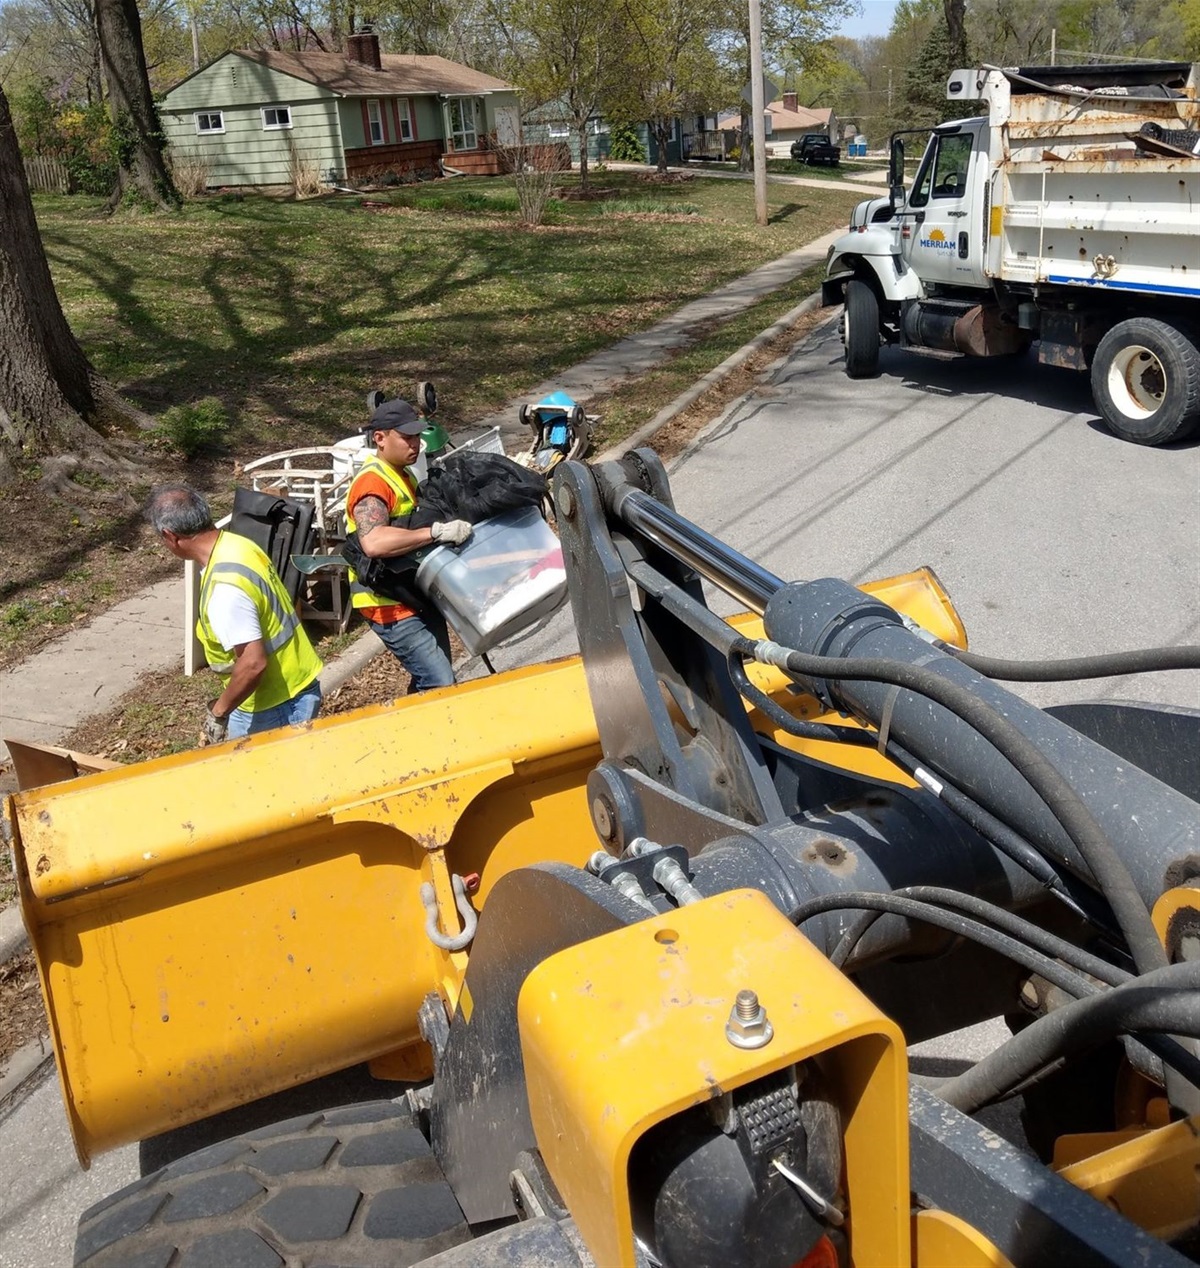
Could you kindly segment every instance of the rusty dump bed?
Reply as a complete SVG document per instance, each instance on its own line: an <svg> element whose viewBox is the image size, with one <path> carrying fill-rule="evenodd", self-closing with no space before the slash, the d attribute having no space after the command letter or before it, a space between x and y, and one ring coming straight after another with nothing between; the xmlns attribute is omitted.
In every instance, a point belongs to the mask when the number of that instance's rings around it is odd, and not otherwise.
<svg viewBox="0 0 1200 1268"><path fill-rule="evenodd" d="M480 909L501 876L533 862L559 860L581 865L596 847L584 785L601 754L582 666L574 657L288 730L20 793L10 803L21 903L37 958L64 1096L79 1157L155 1134L363 1060L384 1057L396 1078L428 1074L430 1052L419 1036L417 1010L431 992L458 1006L467 955L436 946L426 932L434 897L442 942L460 932L451 877L479 878L471 902ZM923 571L865 587L949 643L966 644L962 627L932 574ZM874 750L791 739L755 714L755 725L781 743L857 765L882 779L909 782ZM755 680L795 713L814 718L820 711L815 700L786 691L782 674L759 668ZM735 622L756 637L762 624L747 616Z"/></svg>

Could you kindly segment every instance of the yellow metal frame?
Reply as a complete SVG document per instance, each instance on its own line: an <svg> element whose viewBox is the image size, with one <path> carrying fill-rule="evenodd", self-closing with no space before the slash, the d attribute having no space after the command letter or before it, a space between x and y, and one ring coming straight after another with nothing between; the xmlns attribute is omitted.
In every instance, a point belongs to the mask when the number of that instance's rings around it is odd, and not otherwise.
<svg viewBox="0 0 1200 1268"><path fill-rule="evenodd" d="M1063 1177L1150 1233L1167 1241L1200 1224L1200 1116L1194 1116L1125 1140L1059 1170Z"/></svg>
<svg viewBox="0 0 1200 1268"><path fill-rule="evenodd" d="M450 875L480 874L474 905L481 909L500 875L540 860L582 864L596 847L586 799L586 778L601 756L582 665L571 658L273 733L20 793L10 801L21 904L38 963L68 1116L81 1162L100 1150L178 1126L363 1060L378 1059L394 1074L410 1078L428 1067L428 1051L417 1034L416 1010L431 991L456 1007L468 954L438 951L425 936L419 885L434 884L442 932L459 932ZM964 644L963 629L936 577L924 570L864 587L947 641ZM870 749L799 742L780 735L780 743L902 783L902 774ZM755 676L790 709L819 717L817 702L788 692L784 676L766 668ZM735 623L752 635L762 624L745 616Z"/></svg>
<svg viewBox="0 0 1200 1268"><path fill-rule="evenodd" d="M885 1016L758 891L744 890L714 897L559 952L532 970L519 996L518 1017L532 1123L541 1154L594 1260L607 1268L635 1264L628 1167L635 1144L656 1124L766 1075L813 1058L831 1082L843 1119L851 1253L854 1263L904 1268L910 1263L907 1067L903 1035ZM728 1042L724 1028L738 990L754 988L774 1028L774 1038L763 1048L745 1050Z"/></svg>

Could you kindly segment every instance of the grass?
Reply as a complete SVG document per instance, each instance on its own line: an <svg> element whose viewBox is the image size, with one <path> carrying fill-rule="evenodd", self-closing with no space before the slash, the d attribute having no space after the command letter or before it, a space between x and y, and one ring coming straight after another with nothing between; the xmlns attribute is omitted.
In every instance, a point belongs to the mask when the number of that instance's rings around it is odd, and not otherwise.
<svg viewBox="0 0 1200 1268"><path fill-rule="evenodd" d="M744 272L845 222L857 196L849 191L771 189L771 221L765 229L755 227L752 193L742 183L698 180L651 186L629 173L609 173L593 181L635 199L650 197L658 209L697 211L686 220L614 219L603 214L604 202L556 202L554 224L535 231L520 230L508 179L474 179L395 191L369 209L352 196L297 203L257 197L190 203L179 216L99 218L95 201L46 196L36 199L42 233L66 314L94 364L130 398L152 413L212 396L221 401L231 420L229 449L247 456L339 438L361 421L363 395L370 386L405 391L421 378L436 381L447 425L482 416L538 382Z"/></svg>

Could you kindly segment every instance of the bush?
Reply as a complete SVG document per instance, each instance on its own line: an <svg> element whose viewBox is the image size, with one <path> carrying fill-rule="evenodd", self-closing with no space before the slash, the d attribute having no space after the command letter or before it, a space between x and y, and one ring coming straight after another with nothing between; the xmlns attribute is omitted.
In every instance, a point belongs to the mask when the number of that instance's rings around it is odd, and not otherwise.
<svg viewBox="0 0 1200 1268"><path fill-rule="evenodd" d="M211 167L208 157L197 151L177 149L173 147L168 152L168 162L177 189L184 198L192 198L204 194L207 190Z"/></svg>
<svg viewBox="0 0 1200 1268"><path fill-rule="evenodd" d="M156 439L188 458L218 447L226 438L229 428L229 422L224 405L216 397L207 397L193 403L171 407L160 417L153 434Z"/></svg>
<svg viewBox="0 0 1200 1268"><path fill-rule="evenodd" d="M629 123L620 123L611 126L608 159L614 162L646 163L648 159L635 126Z"/></svg>

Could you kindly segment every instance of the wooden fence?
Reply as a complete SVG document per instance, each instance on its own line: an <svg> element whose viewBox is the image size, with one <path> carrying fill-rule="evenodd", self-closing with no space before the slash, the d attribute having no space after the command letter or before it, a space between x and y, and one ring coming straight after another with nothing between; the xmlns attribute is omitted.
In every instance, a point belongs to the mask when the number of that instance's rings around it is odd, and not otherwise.
<svg viewBox="0 0 1200 1268"><path fill-rule="evenodd" d="M66 165L59 160L43 156L35 155L24 159L25 172L32 192L65 194L70 192L69 174Z"/></svg>

